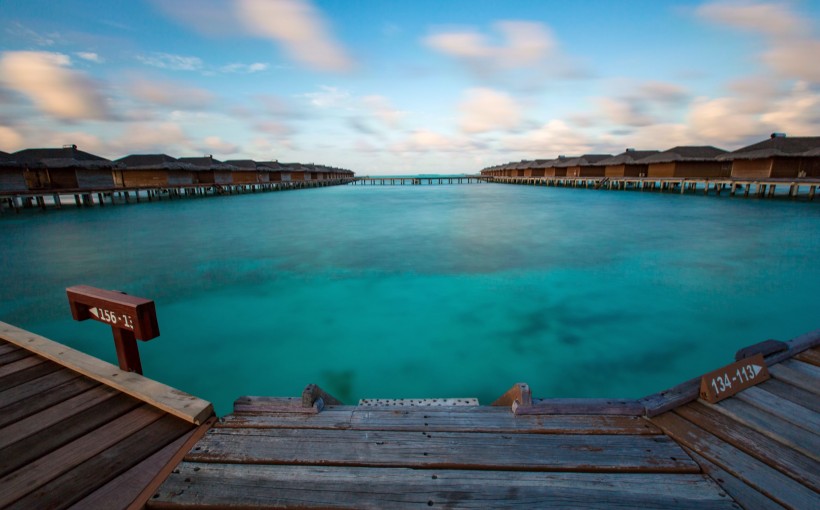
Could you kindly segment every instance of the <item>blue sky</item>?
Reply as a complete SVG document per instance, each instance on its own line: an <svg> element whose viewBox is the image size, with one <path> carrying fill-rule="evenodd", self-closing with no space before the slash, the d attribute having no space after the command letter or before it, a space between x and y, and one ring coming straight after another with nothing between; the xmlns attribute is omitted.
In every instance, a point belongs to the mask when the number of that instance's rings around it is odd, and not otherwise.
<svg viewBox="0 0 820 510"><path fill-rule="evenodd" d="M485 166L515 160L587 153L620 153L626 148L663 149L682 144L708 144L732 150L780 131L796 136L820 135L820 1L568 1L209 0L0 0L0 149L9 152L28 147L56 147L75 142L81 149L114 159L128 154L164 152L176 157L209 154L217 158L312 162L340 166L365 174L473 172Z"/></svg>

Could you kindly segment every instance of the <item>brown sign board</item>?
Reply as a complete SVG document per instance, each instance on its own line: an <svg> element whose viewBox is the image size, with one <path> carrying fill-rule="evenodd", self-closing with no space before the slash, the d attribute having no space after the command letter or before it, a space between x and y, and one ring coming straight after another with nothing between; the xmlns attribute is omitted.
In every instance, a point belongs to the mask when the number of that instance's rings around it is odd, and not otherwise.
<svg viewBox="0 0 820 510"><path fill-rule="evenodd" d="M66 290L73 318L79 321L90 319L105 323L115 328L132 332L135 338L144 341L155 338L160 335L154 301L125 294L120 292L100 289L83 285L68 287Z"/></svg>
<svg viewBox="0 0 820 510"><path fill-rule="evenodd" d="M743 390L765 381L770 378L766 363L762 354L758 354L749 358L746 358L709 373L702 376L700 388L700 398L710 403L715 403L738 393Z"/></svg>

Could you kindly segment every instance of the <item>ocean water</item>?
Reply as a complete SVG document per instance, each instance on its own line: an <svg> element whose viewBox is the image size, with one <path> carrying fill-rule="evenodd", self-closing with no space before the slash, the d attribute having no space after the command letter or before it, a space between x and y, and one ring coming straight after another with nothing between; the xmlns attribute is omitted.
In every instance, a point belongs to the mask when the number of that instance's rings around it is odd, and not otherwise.
<svg viewBox="0 0 820 510"><path fill-rule="evenodd" d="M82 283L156 300L161 337L139 344L145 375L214 402L219 415L230 413L233 400L242 395L298 396L307 383L315 383L349 404L363 398L476 397L487 405L516 382L528 382L537 397L639 397L661 390L732 361L736 349L769 338L785 340L820 327L817 293L820 280L820 208L814 203L722 197L481 184L419 186L354 186L169 201L88 209L22 213L0 217L0 318L116 364L110 328L98 322L72 322L64 289Z"/></svg>

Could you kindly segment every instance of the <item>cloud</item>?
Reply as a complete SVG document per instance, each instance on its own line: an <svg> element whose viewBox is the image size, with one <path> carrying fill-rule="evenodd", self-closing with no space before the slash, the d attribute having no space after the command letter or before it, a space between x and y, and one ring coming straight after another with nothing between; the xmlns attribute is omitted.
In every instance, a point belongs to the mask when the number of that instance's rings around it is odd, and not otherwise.
<svg viewBox="0 0 820 510"><path fill-rule="evenodd" d="M319 108L334 108L348 105L350 101L351 95L348 91L342 90L335 87L322 85L319 92L304 93L301 97L307 98L312 106Z"/></svg>
<svg viewBox="0 0 820 510"><path fill-rule="evenodd" d="M429 36L423 41L430 47L442 53L466 62L482 65L488 65L494 68L517 68L535 64L551 54L557 45L550 29L542 23L523 21L501 21L494 24L495 31L499 33L504 41L501 45L492 45L484 34L470 30L455 32L443 32Z"/></svg>
<svg viewBox="0 0 820 510"><path fill-rule="evenodd" d="M361 101L366 110L370 112L372 116L379 120L388 127L395 129L407 113L394 108L388 98L378 95L370 95L362 97Z"/></svg>
<svg viewBox="0 0 820 510"><path fill-rule="evenodd" d="M689 94L684 87L672 83L657 81L647 81L638 86L638 92L636 97L649 101L674 105L684 104L689 97Z"/></svg>
<svg viewBox="0 0 820 510"><path fill-rule="evenodd" d="M127 125L121 136L110 143L110 147L115 153L123 155L145 153L167 153L173 155L178 155L191 149L191 142L180 124L173 122L145 122L141 123L131 123Z"/></svg>
<svg viewBox="0 0 820 510"><path fill-rule="evenodd" d="M21 51L23 52L5 52L0 59L0 80L8 87L26 96L42 111L60 120L73 121L94 119L98 120L111 118L99 84L81 72L70 69L71 60L68 56L57 53Z"/></svg>
<svg viewBox="0 0 820 510"><path fill-rule="evenodd" d="M759 134L768 130L760 122L759 114L746 111L741 107L741 99L729 97L710 99L698 98L691 106L687 122L694 135L701 139L713 140L715 143L736 141L752 135Z"/></svg>
<svg viewBox="0 0 820 510"><path fill-rule="evenodd" d="M814 64L820 51L820 41L813 34L806 17L792 11L790 3L783 2L777 3L746 1L721 1L702 5L696 12L701 19L717 24L747 31L765 38L769 46L758 57L781 77L820 83L820 67Z"/></svg>
<svg viewBox="0 0 820 510"><path fill-rule="evenodd" d="M796 136L812 136L820 132L820 92L811 88L807 82L797 82L790 93L779 98L773 103L770 109L761 115L761 121L770 127L772 131L783 132Z"/></svg>
<svg viewBox="0 0 820 510"><path fill-rule="evenodd" d="M7 152L11 152L23 148L24 140L23 136L13 128L6 126L0 125L0 150L4 150Z"/></svg>
<svg viewBox="0 0 820 510"><path fill-rule="evenodd" d="M200 58L191 56L185 56L166 53L153 53L146 55L138 55L136 58L144 64L162 69L184 71L196 71L203 69L203 62Z"/></svg>
<svg viewBox="0 0 820 510"><path fill-rule="evenodd" d="M212 104L214 99L213 94L205 90L167 81L153 81L142 78L137 78L129 83L130 93L142 101L156 105L177 109L201 110Z"/></svg>
<svg viewBox="0 0 820 510"><path fill-rule="evenodd" d="M96 63L103 63L104 61L97 53L91 52L76 52L75 55L84 60Z"/></svg>
<svg viewBox="0 0 820 510"><path fill-rule="evenodd" d="M621 126L628 126L637 127L651 124L656 121L644 111L644 106L638 101L622 98L618 99L614 98L603 97L596 100L597 104L602 114L610 121Z"/></svg>
<svg viewBox="0 0 820 510"><path fill-rule="evenodd" d="M431 131L424 129L420 129L409 134L406 139L395 143L390 146L389 150L394 153L400 153L413 152L417 153L436 152L441 152L448 153L469 151L475 148L475 144L467 138L461 137L450 137Z"/></svg>
<svg viewBox="0 0 820 510"><path fill-rule="evenodd" d="M201 152L213 151L220 154L234 154L239 152L241 148L237 145L226 141L217 136L209 136L204 138L204 147Z"/></svg>
<svg viewBox="0 0 820 510"><path fill-rule="evenodd" d="M291 58L315 70L339 72L351 70L353 62L342 45L334 39L321 13L308 0L236 0L236 13L238 18L249 32L257 36L270 39L282 45Z"/></svg>
<svg viewBox="0 0 820 510"><path fill-rule="evenodd" d="M245 73L250 74L264 71L269 69L270 65L266 63L257 62L249 64L238 63L234 63L226 65L220 68L220 71L227 73Z"/></svg>
<svg viewBox="0 0 820 510"><path fill-rule="evenodd" d="M513 130L519 126L522 120L522 113L521 108L513 98L506 93L487 88L475 88L467 91L466 96L459 106L462 116L459 127L466 133L479 133L500 130Z"/></svg>
<svg viewBox="0 0 820 510"><path fill-rule="evenodd" d="M288 137L295 133L295 130L289 125L281 122L265 121L261 121L254 124L253 127L255 131L266 133L279 137Z"/></svg>
<svg viewBox="0 0 820 510"><path fill-rule="evenodd" d="M582 154L588 152L591 148L589 141L589 136L580 131L576 131L562 120L553 119L539 128L520 135L512 136L500 140L502 150L529 154L532 157L554 157L559 155Z"/></svg>

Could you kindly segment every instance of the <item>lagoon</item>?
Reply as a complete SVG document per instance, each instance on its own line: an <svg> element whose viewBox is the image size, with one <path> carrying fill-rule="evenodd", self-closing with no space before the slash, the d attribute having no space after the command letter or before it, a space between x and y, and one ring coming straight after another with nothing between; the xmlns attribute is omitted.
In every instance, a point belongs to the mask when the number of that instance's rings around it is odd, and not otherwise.
<svg viewBox="0 0 820 510"><path fill-rule="evenodd" d="M31 211L0 218L0 279L0 318L116 364L110 329L99 323L71 321L64 288L83 283L156 300L161 337L139 345L146 375L215 403L219 415L230 413L232 400L241 395L298 396L307 383L316 383L348 404L366 398L475 397L487 405L516 382L529 382L536 397L643 397L730 362L736 349L768 338L787 339L818 327L817 290L820 279L820 211L815 203L705 196L482 184L422 186L341 186L287 192L201 198L102 208Z"/></svg>

